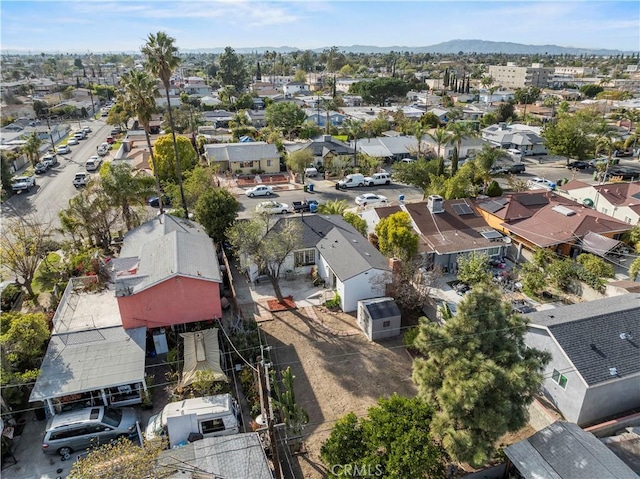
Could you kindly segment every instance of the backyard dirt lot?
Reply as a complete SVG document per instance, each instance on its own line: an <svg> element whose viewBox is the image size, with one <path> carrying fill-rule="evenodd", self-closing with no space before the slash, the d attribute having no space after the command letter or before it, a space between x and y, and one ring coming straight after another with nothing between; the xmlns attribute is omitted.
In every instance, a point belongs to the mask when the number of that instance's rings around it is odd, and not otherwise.
<svg viewBox="0 0 640 479"><path fill-rule="evenodd" d="M335 421L352 410L358 416L365 416L368 409L381 397L387 397L395 392L404 396L414 396L417 392L411 380L411 361L403 345L401 336L378 343L369 341L359 330L354 317L343 313L333 313L321 307L309 307L282 312L273 312L273 320L261 322L260 329L265 333L267 343L272 346L271 359L278 371L290 366L295 376L294 386L297 402L309 413L310 421L303 433L307 453L293 457L297 477L318 478L326 476L319 454L322 443L328 436Z"/></svg>

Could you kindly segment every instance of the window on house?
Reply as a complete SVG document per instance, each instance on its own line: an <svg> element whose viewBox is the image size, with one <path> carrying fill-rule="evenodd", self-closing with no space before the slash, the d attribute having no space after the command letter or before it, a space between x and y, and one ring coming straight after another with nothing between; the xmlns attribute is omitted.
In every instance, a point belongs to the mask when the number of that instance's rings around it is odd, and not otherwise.
<svg viewBox="0 0 640 479"><path fill-rule="evenodd" d="M239 162L239 168L253 168L254 164L254 162L252 161L245 161L243 162Z"/></svg>
<svg viewBox="0 0 640 479"><path fill-rule="evenodd" d="M383 328L387 328L390 327L390 323L392 322L388 321L384 321L383 324Z"/></svg>
<svg viewBox="0 0 640 479"><path fill-rule="evenodd" d="M294 254L294 266L297 267L311 265L316 265L315 256L315 249L306 249L308 250L296 251Z"/></svg>
<svg viewBox="0 0 640 479"><path fill-rule="evenodd" d="M273 160L267 160L267 167L271 167L273 163Z"/></svg>
<svg viewBox="0 0 640 479"><path fill-rule="evenodd" d="M558 370L554 369L552 375L552 380L558 384L561 388L566 389L567 381L568 383L567 377L560 373Z"/></svg>
<svg viewBox="0 0 640 479"><path fill-rule="evenodd" d="M201 422L202 434L208 434L224 430L225 428L224 424L222 419L213 419Z"/></svg>
<svg viewBox="0 0 640 479"><path fill-rule="evenodd" d="M625 222L629 224L631 223L631 218L629 217L625 217Z"/></svg>
<svg viewBox="0 0 640 479"><path fill-rule="evenodd" d="M500 247L493 247L495 248L491 248L487 249L487 252L488 256L496 256L500 254Z"/></svg>

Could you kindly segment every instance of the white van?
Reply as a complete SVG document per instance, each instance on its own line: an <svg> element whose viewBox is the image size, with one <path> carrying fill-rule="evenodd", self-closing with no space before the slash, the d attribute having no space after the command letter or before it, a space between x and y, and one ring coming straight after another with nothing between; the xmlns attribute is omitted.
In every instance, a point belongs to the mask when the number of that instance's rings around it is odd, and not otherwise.
<svg viewBox="0 0 640 479"><path fill-rule="evenodd" d="M167 404L160 413L150 418L145 433L147 439L167 434L170 447L187 443L190 435L194 434L203 437L210 437L237 434L240 429L238 404L230 394L219 395L197 398L193 398Z"/></svg>
<svg viewBox="0 0 640 479"><path fill-rule="evenodd" d="M358 173L356 174L352 174L348 175L342 180L337 183L340 188L361 187L365 185L365 179L364 175Z"/></svg>
<svg viewBox="0 0 640 479"><path fill-rule="evenodd" d="M305 176L308 177L316 177L318 174L318 170L314 167L310 167L305 169Z"/></svg>

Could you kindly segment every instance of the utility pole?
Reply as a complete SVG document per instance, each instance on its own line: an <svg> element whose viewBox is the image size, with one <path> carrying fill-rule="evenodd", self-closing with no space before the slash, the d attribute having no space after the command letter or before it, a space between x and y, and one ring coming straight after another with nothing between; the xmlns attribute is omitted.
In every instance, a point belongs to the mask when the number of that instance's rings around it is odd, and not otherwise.
<svg viewBox="0 0 640 479"><path fill-rule="evenodd" d="M46 119L48 130L49 135L51 143L51 148L55 153L55 144L52 133L49 120L50 116L50 111L48 108L46 114Z"/></svg>
<svg viewBox="0 0 640 479"><path fill-rule="evenodd" d="M265 362L263 354L259 359L258 364L258 371L260 390L260 397L262 410L268 431L274 467L275 479L282 479L282 472L279 457L277 442L275 434L274 420L271 399L270 388L268 382L268 371L271 364ZM265 350L261 348L263 353Z"/></svg>

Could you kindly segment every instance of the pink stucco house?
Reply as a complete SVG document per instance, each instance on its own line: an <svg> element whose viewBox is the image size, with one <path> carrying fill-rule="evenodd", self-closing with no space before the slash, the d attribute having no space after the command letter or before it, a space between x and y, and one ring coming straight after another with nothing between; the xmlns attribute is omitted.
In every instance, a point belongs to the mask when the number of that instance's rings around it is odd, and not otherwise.
<svg viewBox="0 0 640 479"><path fill-rule="evenodd" d="M152 329L222 317L221 296L221 273L215 246L202 227L195 222L163 214L130 231L125 235L120 257L111 261L110 266L116 286L116 295L122 323L125 329L145 326Z"/></svg>

